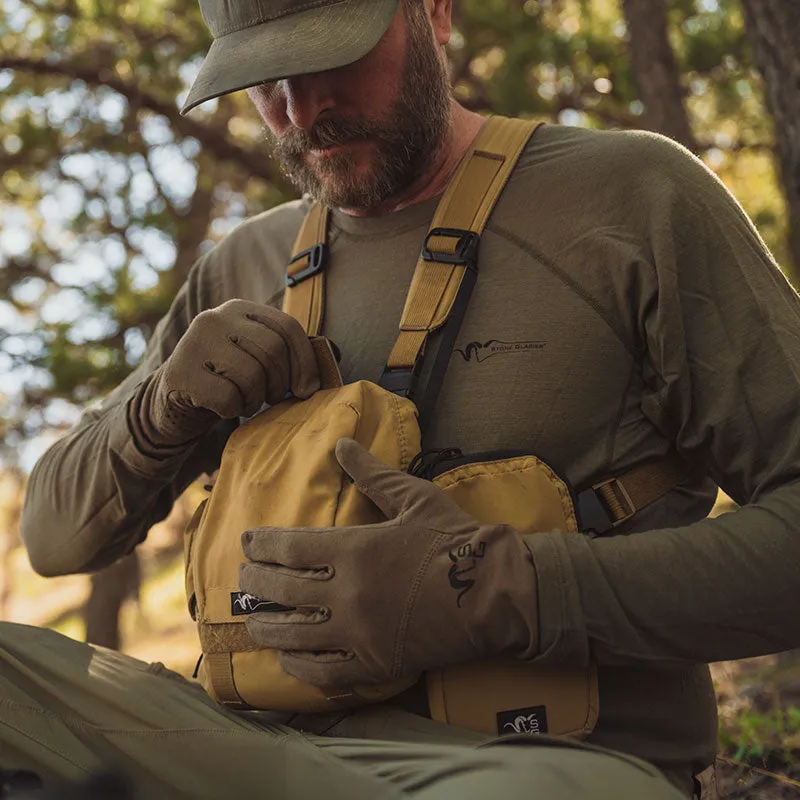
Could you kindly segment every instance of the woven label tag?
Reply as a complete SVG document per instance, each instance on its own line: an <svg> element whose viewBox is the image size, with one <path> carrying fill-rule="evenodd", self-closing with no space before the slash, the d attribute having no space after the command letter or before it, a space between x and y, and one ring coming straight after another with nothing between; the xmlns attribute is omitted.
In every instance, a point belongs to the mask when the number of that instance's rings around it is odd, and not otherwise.
<svg viewBox="0 0 800 800"><path fill-rule="evenodd" d="M497 726L498 734L546 734L548 730L546 707L543 705L507 711L497 713Z"/></svg>
<svg viewBox="0 0 800 800"><path fill-rule="evenodd" d="M292 610L281 604L270 601L264 600L255 596L239 591L240 592L231 592L231 616L247 615L258 612L274 612Z"/></svg>

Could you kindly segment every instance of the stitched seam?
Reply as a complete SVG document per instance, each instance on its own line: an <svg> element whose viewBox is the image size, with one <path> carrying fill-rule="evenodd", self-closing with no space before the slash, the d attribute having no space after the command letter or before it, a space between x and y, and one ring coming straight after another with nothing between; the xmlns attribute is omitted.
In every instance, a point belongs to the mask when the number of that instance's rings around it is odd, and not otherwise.
<svg viewBox="0 0 800 800"><path fill-rule="evenodd" d="M35 743L46 750L56 755L84 772L88 774L91 771L68 756L60 750L54 748L49 744L38 737L13 725L6 720L0 720L0 724L14 731L18 734Z"/></svg>
<svg viewBox="0 0 800 800"><path fill-rule="evenodd" d="M412 582L408 598L398 631L395 648L395 653L392 664L392 678L399 678L403 659L406 634L414 608L415 602L424 576L438 546L448 537L440 533L434 540L418 570Z"/></svg>
<svg viewBox="0 0 800 800"><path fill-rule="evenodd" d="M58 714L48 710L6 699L0 699L0 706L12 707L47 718L65 725L86 730L119 734L150 735L185 733L196 734L200 733L211 734L237 734L242 732L223 729L201 728L172 728L150 729L146 728L136 729L105 727L94 724L70 714ZM4 719L0 719L0 723L17 730ZM21 731L24 735L28 735Z"/></svg>
<svg viewBox="0 0 800 800"><path fill-rule="evenodd" d="M335 458L334 453L334 460L340 469L339 488L336 498L335 508L333 513L332 526L337 526L338 522L338 516L343 500L344 493L348 485L347 474ZM358 441L362 418L359 408L349 401L345 401L342 405L346 406L354 412L356 417L352 438ZM354 484L358 489L358 484L354 482Z"/></svg>
<svg viewBox="0 0 800 800"><path fill-rule="evenodd" d="M523 472L531 468L529 465L524 465L516 466L517 458L510 462L500 458L500 460L489 462L482 462L482 464L495 465L500 465L509 464L508 468L492 473L487 471L479 474L482 475L504 475ZM466 474L452 480L446 484L447 488L451 486L455 486L465 481L480 476L475 474ZM547 466L536 457L531 455L519 457L526 460L533 460L537 466L547 469ZM469 464L462 467L456 467L454 471L460 469L467 469L476 465Z"/></svg>
<svg viewBox="0 0 800 800"><path fill-rule="evenodd" d="M399 398L393 394L391 396L391 406L396 422L396 427L401 457L399 466L403 467L408 463L409 457L406 438L405 431L399 406Z"/></svg>

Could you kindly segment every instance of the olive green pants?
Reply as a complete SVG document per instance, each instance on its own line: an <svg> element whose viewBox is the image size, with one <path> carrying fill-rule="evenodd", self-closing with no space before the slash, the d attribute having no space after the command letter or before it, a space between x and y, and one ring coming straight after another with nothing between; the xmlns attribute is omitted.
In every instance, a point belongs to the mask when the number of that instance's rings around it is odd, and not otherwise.
<svg viewBox="0 0 800 800"><path fill-rule="evenodd" d="M350 800L411 797L421 800L486 798L568 800L679 800L682 795L650 766L632 757L540 737L482 741L480 737L395 709L365 711L359 716L366 738L316 735L266 721L263 714L237 715L214 704L200 688L159 664L148 664L112 651L79 643L48 630L0 622L0 770L34 770L48 783L84 779L91 773L108 767L131 778L140 798L219 798L232 796L302 800L311 797Z"/></svg>

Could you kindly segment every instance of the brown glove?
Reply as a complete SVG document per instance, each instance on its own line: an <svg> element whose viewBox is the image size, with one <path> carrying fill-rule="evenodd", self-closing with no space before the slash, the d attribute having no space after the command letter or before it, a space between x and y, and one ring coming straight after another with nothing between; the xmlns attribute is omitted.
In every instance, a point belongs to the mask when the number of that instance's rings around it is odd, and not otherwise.
<svg viewBox="0 0 800 800"><path fill-rule="evenodd" d="M340 439L335 456L361 492L371 499L389 519L377 525L315 529L252 528L242 535L244 554L251 561L240 567L240 588L249 594L290 607L285 611L252 614L247 620L248 631L260 647L278 650L284 671L312 685L343 687L415 676L427 669L503 652L528 660L537 654L537 582L531 554L513 529L504 525L480 525L431 483L385 466L354 440Z"/></svg>
<svg viewBox="0 0 800 800"><path fill-rule="evenodd" d="M254 415L264 403L274 404L283 400L289 391L298 398L306 399L320 387L317 362L311 345L301 325L290 316L274 308L244 300L231 300L216 308L201 313L194 319L168 359L141 384L128 406L128 421L131 432L141 449L163 449L182 445L202 435L220 419L231 419Z"/></svg>

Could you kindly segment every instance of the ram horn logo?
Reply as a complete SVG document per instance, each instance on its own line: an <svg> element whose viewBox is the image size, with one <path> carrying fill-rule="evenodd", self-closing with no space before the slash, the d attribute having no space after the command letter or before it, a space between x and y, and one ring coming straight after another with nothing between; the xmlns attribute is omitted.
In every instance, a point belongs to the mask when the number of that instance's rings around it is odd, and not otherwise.
<svg viewBox="0 0 800 800"><path fill-rule="evenodd" d="M240 591L231 593L231 616L247 615L258 612L272 612L292 610L291 608L271 601L264 600L255 596Z"/></svg>
<svg viewBox="0 0 800 800"><path fill-rule="evenodd" d="M484 343L476 342L470 342L463 349L457 348L455 352L459 353L467 363L474 359L477 363L482 363L493 356L507 354L528 352L545 349L547 342L537 341L509 342L491 339Z"/></svg>
<svg viewBox="0 0 800 800"><path fill-rule="evenodd" d="M531 735L548 733L547 711L546 706L542 705L504 711L497 713L497 734L520 734Z"/></svg>
<svg viewBox="0 0 800 800"><path fill-rule="evenodd" d="M537 734L541 732L540 726L540 722L536 714L531 714L527 716L519 715L513 720L506 723L503 727L503 732L520 734L527 733Z"/></svg>

